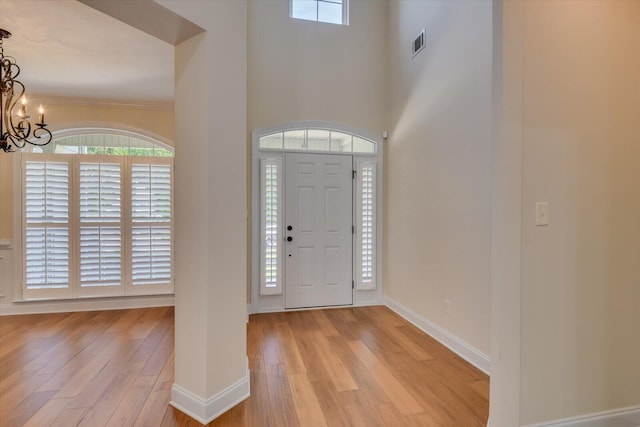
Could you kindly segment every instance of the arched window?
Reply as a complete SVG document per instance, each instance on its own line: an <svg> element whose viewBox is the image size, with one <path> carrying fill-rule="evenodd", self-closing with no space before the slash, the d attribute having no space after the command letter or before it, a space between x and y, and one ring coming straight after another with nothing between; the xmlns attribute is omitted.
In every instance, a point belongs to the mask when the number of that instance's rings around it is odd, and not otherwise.
<svg viewBox="0 0 640 427"><path fill-rule="evenodd" d="M110 129L91 128L89 129L75 129L56 132L54 138L51 143L45 146L30 146L30 152L35 153L78 154L94 154L136 156L169 157L173 157L173 148L168 145L149 137L126 131Z"/></svg>
<svg viewBox="0 0 640 427"><path fill-rule="evenodd" d="M372 140L342 131L330 129L288 129L283 131L264 135L259 138L259 148L292 151L324 152L345 153L356 153L369 154L376 153L376 143Z"/></svg>
<svg viewBox="0 0 640 427"><path fill-rule="evenodd" d="M23 298L68 298L173 293L173 149L160 141L131 132L101 129L76 129L55 133L53 142L46 146L33 148L22 154L22 210Z"/></svg>

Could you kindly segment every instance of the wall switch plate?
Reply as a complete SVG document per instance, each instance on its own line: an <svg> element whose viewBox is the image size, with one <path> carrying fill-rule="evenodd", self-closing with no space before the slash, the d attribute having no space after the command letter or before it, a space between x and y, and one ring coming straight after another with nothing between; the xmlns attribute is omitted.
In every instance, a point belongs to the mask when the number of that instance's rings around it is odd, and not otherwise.
<svg viewBox="0 0 640 427"><path fill-rule="evenodd" d="M451 314L451 301L447 299L447 300L443 301L445 302L445 313L447 314Z"/></svg>
<svg viewBox="0 0 640 427"><path fill-rule="evenodd" d="M549 221L548 202L536 202L536 226L549 226Z"/></svg>

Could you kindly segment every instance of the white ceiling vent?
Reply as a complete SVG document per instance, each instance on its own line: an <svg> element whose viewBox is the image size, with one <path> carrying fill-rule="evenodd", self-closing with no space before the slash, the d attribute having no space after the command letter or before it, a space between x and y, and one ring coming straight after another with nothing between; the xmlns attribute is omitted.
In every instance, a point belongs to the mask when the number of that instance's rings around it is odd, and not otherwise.
<svg viewBox="0 0 640 427"><path fill-rule="evenodd" d="M412 58L416 56L425 46L425 29L422 29L422 30L419 34L414 40L412 44Z"/></svg>

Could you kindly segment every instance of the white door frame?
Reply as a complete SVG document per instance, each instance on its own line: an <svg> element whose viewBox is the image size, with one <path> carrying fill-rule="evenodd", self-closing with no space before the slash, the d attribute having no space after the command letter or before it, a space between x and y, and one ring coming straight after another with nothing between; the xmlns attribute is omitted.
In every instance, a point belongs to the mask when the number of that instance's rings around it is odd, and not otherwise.
<svg viewBox="0 0 640 427"><path fill-rule="evenodd" d="M284 152L296 152L351 155L354 163L358 161L374 161L376 165L376 276L376 288L371 290L360 290L354 289L353 300L353 306L379 305L383 303L382 263L383 183L383 158L382 139L366 131L334 123L311 121L305 121L258 129L252 132L252 148L251 181L252 185L251 214L251 264L250 300L248 307L248 313L276 312L285 311L284 291L278 295L260 295L260 159L266 157L284 159ZM301 150L275 149L260 149L259 142L261 137L279 132L299 129L315 129L330 130L346 133L372 141L375 145L375 153L359 153ZM356 198L356 190L352 196Z"/></svg>

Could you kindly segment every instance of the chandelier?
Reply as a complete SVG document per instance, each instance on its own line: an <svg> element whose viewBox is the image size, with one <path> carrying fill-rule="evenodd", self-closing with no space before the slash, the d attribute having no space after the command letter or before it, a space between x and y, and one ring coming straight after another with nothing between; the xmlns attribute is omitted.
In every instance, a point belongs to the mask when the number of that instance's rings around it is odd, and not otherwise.
<svg viewBox="0 0 640 427"><path fill-rule="evenodd" d="M15 78L20 74L20 68L16 63L15 58L4 55L3 46L3 39L8 39L12 33L0 28L0 87L1 97L0 110L2 115L0 119L0 149L6 152L12 152L23 148L27 143L38 146L46 145L51 141L52 135L44 121L44 111L41 105L39 109L39 120L33 126L27 113L26 107L25 86Z"/></svg>

